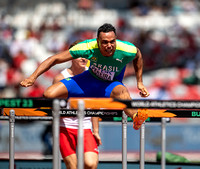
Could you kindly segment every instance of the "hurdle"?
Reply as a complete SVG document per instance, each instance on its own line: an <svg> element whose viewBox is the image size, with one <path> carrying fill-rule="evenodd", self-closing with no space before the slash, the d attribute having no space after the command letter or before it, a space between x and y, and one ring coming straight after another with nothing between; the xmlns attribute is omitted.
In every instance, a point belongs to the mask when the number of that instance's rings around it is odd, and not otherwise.
<svg viewBox="0 0 200 169"><path fill-rule="evenodd" d="M77 99L77 97L71 107L75 106L78 110L78 111L83 113L87 116L117 116L122 116L122 108L141 108L145 109L148 108L148 113L149 117L169 117L176 118L180 117L191 118L200 118L199 112L200 106L200 101L180 101L172 100L174 101L158 100L127 100L107 99L103 98L103 102L100 98L96 99L83 99L85 98ZM67 101L58 99L57 103L54 105L52 104L55 99L21 98L9 98L0 99L0 108L9 108L10 112L7 112L3 114L5 117L5 119L9 119L5 116L10 116L10 134L11 136L9 144L11 144L9 151L10 160L9 165L10 169L14 169L14 151L10 150L14 147L13 141L14 133L14 125L15 119L29 119L52 120L56 120L54 117L48 117L52 115L51 109L43 109L37 108L33 114L29 114L30 118L27 118L25 112L20 112L21 108L27 108L42 107L45 105L48 107L53 107L54 112L63 116L70 116L77 115L76 110L69 111L65 110L66 112L59 110L59 104L64 101L67 105ZM126 162L127 164L126 154L127 150L126 145L126 126L127 120L125 116L122 122L123 138L124 138L123 142L122 159L123 169L127 168ZM145 124L143 124L140 131L140 169L144 169L144 156L145 152L144 147L144 128ZM53 158L53 169L59 168L59 162L57 157ZM118 108L116 111L110 110L106 110L106 114L101 112L105 112L105 108L113 108L113 105ZM82 100L85 105L81 109L77 102L78 101ZM165 162L164 155L162 155L162 169L164 169ZM56 151L59 151L58 146L52 146L56 149L52 151L54 155ZM165 151L165 145L162 145L162 151ZM53 122L55 126L59 127L57 122ZM100 107L101 109L103 104L107 106L103 106L104 110L99 110ZM18 114L18 118L14 113L15 109ZM86 109L88 108L92 109L93 113L91 111ZM54 134L55 130L53 130L53 134L58 136L58 134ZM82 169L80 164L78 169ZM164 109L171 109L169 110L162 110ZM180 110L173 110L175 109L182 109ZM189 110L182 110L184 109L191 109ZM163 120L163 124L165 124L164 119ZM58 138L56 137L52 139L56 139ZM54 144L57 142L54 140ZM59 117L57 119L59 122Z"/></svg>

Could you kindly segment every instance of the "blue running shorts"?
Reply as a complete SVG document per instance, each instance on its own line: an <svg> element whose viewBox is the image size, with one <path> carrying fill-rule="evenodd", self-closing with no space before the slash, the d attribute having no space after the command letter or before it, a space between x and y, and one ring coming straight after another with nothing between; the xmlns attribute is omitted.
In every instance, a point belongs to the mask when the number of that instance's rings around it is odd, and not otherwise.
<svg viewBox="0 0 200 169"><path fill-rule="evenodd" d="M61 81L66 87L68 91L68 98L71 97L105 97L109 98L111 93L114 88L115 87L119 85L124 85L123 83L118 81L114 81L110 82L111 81L106 81L100 80L91 75L89 71L84 71L84 72L78 75L61 80Z"/></svg>

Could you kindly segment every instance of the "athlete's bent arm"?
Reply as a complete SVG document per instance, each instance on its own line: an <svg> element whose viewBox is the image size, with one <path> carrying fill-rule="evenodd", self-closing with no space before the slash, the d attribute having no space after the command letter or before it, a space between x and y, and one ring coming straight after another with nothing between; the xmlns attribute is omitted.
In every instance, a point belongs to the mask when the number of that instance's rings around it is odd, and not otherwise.
<svg viewBox="0 0 200 169"><path fill-rule="evenodd" d="M73 58L70 53L68 49L67 51L62 52L54 55L48 58L40 64L36 70L27 78L23 80L20 84L21 86L25 87L32 86L37 78L42 74L48 70L55 65L61 63L66 62L73 59Z"/></svg>
<svg viewBox="0 0 200 169"><path fill-rule="evenodd" d="M143 60L142 55L139 49L137 47L137 52L136 56L133 61L133 64L135 71L137 82L137 86L140 91L140 95L143 97L148 97L149 95L149 93L146 88L143 84L142 76L143 72Z"/></svg>

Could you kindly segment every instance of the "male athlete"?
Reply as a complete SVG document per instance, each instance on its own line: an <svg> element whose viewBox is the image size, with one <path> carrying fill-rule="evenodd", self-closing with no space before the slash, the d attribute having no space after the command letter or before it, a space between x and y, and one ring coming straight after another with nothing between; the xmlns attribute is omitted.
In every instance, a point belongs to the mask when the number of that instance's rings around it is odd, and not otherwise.
<svg viewBox="0 0 200 169"><path fill-rule="evenodd" d="M137 86L140 91L141 97L148 97L149 93L146 88L143 84L142 78L143 68L143 61L142 56L140 50L131 43L130 42L118 40L116 34L116 29L110 24L106 23L99 27L97 34L97 39L89 39L79 43L73 47L69 50L59 53L48 58L43 62L39 66L33 73L31 76L21 82L21 86L27 87L33 85L36 79L43 73L55 65L61 63L74 59L81 57L85 58L90 60L90 65L89 70L70 78L64 79L57 83L51 86L44 92L44 96L48 98L65 97L67 98L72 97L108 97L120 99L125 100L132 100L129 93L127 89L122 82L123 77L126 64L133 60L137 82ZM138 130L142 124L148 117L146 110L137 112L137 110L133 109L124 109L126 114L133 119L133 128Z"/></svg>

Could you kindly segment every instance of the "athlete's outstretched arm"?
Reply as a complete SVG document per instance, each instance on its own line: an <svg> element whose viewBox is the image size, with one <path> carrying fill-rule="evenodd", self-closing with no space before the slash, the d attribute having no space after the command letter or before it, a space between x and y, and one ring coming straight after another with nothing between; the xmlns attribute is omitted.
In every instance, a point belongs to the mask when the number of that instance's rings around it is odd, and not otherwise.
<svg viewBox="0 0 200 169"><path fill-rule="evenodd" d="M102 144L101 139L99 135L99 117L93 117L91 118L93 130L93 134L96 140L98 146Z"/></svg>
<svg viewBox="0 0 200 169"><path fill-rule="evenodd" d="M135 71L137 82L137 86L140 91L140 95L143 97L148 97L149 95L149 93L145 86L144 87L142 78L143 70L143 60L142 55L139 49L137 47L137 52L136 56L133 61L133 64Z"/></svg>
<svg viewBox="0 0 200 169"><path fill-rule="evenodd" d="M36 70L27 78L23 80L20 84L21 86L25 87L32 86L37 78L42 74L48 70L55 65L61 63L68 61L73 59L73 58L70 53L68 49L67 51L62 52L54 55L48 58L40 64Z"/></svg>

